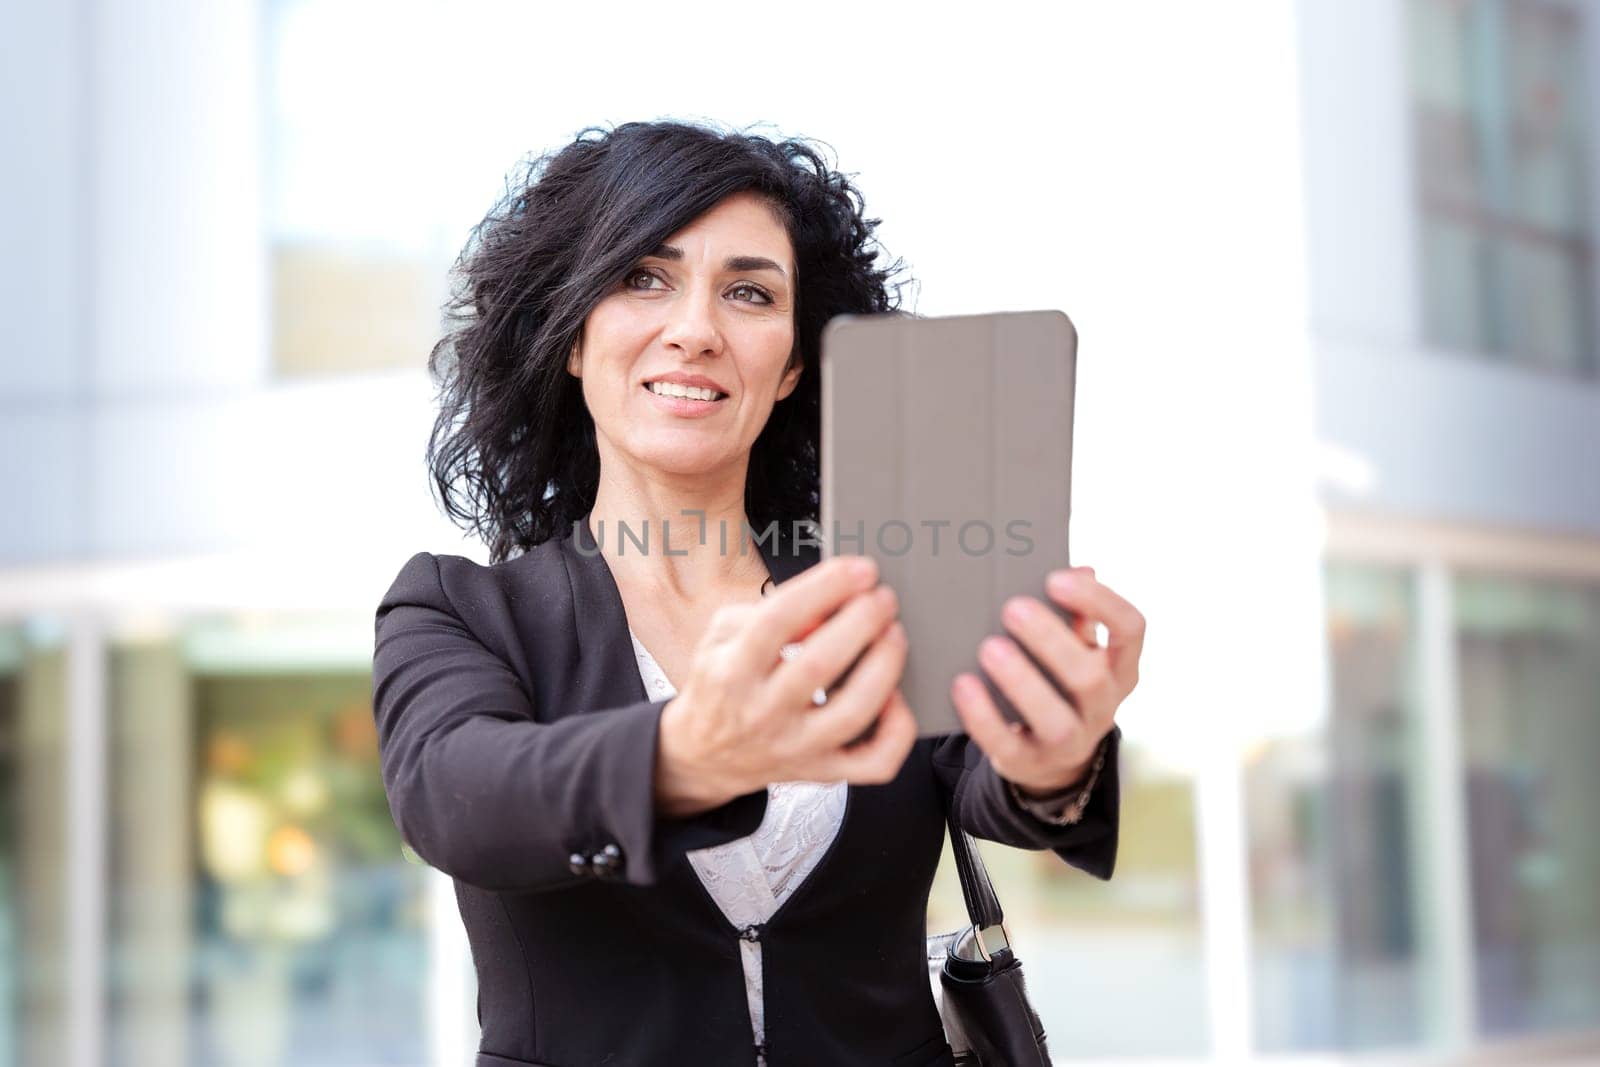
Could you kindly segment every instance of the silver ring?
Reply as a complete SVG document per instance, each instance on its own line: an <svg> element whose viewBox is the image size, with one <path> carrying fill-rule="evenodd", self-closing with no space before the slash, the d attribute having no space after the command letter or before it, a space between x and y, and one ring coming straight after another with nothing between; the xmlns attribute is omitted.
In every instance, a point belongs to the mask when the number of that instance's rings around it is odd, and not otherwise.
<svg viewBox="0 0 1600 1067"><path fill-rule="evenodd" d="M791 659L800 652L801 646L798 642L791 642L781 647L780 654L785 660ZM813 693L811 699L814 706L823 706L827 701L828 697L824 688L819 687Z"/></svg>

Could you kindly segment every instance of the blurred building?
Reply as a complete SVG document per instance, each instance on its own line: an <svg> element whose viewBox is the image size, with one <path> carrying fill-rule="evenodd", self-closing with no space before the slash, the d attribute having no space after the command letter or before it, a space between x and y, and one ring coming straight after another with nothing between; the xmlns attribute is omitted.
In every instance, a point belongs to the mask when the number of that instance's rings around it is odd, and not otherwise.
<svg viewBox="0 0 1600 1067"><path fill-rule="evenodd" d="M1316 739L1275 737L1249 768L1257 963L1278 979L1259 983L1257 1034L1274 1048L1334 1037L1360 1047L1417 1044L1451 1047L1594 1030L1600 1010L1600 785L1581 766L1600 753L1600 400L1594 260L1600 11L1584 3L1411 1L1407 3L1301 4L1311 336L1329 532L1325 582L1331 698L1328 721Z"/></svg>
<svg viewBox="0 0 1600 1067"><path fill-rule="evenodd" d="M320 0L14 5L1 10L0 412L0 803L0 1064L464 1064L476 1044L471 968L448 880L402 852L378 780L369 686L372 608L411 551L486 555L437 513L422 462L433 406L425 370L452 259L520 156L565 141L583 125L673 114L827 137L923 283L918 312L1062 306L1083 336L1073 549L1152 620L1140 691L1125 710L1123 834L1115 878L1100 884L1046 856L986 848L1058 1060L1209 1062L1345 1060L1532 1062L1600 1050L1600 623L1600 294L1592 234L1600 199L1600 10L1578 0L1313 0L986 8L978 25L848 8L803 25L767 11L620 9L604 25L523 5L382 6ZM859 85L772 75L853 49ZM945 870L930 910L934 930L957 923L959 894Z"/></svg>

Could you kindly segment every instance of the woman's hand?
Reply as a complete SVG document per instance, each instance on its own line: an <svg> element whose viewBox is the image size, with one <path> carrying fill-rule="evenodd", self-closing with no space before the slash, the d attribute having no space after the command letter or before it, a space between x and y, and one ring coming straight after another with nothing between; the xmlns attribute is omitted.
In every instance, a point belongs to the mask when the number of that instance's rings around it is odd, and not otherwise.
<svg viewBox="0 0 1600 1067"><path fill-rule="evenodd" d="M963 672L952 682L951 695L967 732L987 756L999 774L1026 792L1045 794L1077 783L1088 771L1097 745L1112 730L1115 711L1136 685L1146 619L1132 604L1096 580L1090 566L1051 572L1046 586L1049 597L1076 615L1073 627L1037 597L1020 596L1008 599L1001 614L1005 625L1072 697L1069 703L1010 638L992 635L979 644L979 662L1025 721L1007 722L977 676ZM1106 647L1098 646L1095 624L1103 622L1109 635Z"/></svg>
<svg viewBox="0 0 1600 1067"><path fill-rule="evenodd" d="M877 585L877 566L868 556L836 556L811 567L756 603L725 605L715 613L680 692L661 712L656 789L658 810L676 816L708 809L777 781L800 780L881 784L896 777L917 737L916 721L898 689L907 653L903 628L896 620L898 601L891 588ZM860 661L820 707L813 703L812 694L833 685L860 655ZM803 639L798 655L784 659L781 647ZM870 738L852 743L876 723Z"/></svg>

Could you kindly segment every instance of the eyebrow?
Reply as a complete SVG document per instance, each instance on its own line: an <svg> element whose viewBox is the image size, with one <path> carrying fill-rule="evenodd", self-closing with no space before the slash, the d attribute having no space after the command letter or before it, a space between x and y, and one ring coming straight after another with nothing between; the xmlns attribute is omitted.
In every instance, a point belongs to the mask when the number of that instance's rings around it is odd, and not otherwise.
<svg viewBox="0 0 1600 1067"><path fill-rule="evenodd" d="M724 269L731 272L766 270L773 271L787 278L787 272L774 260L761 256L741 255L729 257L724 264ZM658 258L675 261L683 260L684 254L681 248L668 244L662 244L649 254L653 258Z"/></svg>

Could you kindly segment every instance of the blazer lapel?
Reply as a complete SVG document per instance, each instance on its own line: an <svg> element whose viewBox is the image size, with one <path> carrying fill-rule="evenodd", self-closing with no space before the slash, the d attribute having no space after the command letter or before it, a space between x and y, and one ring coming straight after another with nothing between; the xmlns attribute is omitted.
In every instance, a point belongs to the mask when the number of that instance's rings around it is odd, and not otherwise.
<svg viewBox="0 0 1600 1067"><path fill-rule="evenodd" d="M625 609L615 580L585 520L574 525L572 531L561 538L561 547L571 589L579 659L585 668L599 662L599 674L607 691L601 706L635 703L649 699L629 639Z"/></svg>

